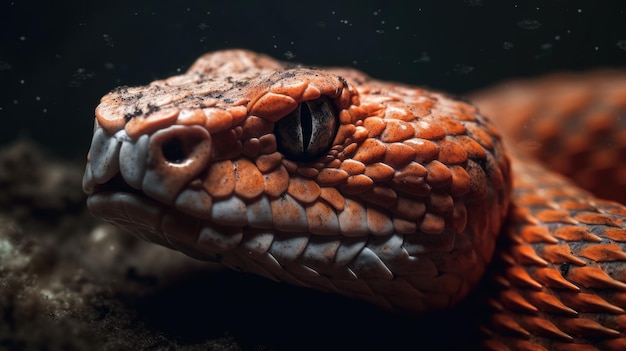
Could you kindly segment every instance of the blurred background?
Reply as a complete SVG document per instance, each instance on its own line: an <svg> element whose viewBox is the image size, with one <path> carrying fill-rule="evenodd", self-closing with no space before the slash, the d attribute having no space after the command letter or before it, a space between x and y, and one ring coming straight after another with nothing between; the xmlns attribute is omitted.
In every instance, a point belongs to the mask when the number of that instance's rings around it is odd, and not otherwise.
<svg viewBox="0 0 626 351"><path fill-rule="evenodd" d="M94 110L101 96L118 85L144 85L154 80L183 72L196 58L205 52L228 48L244 48L268 54L279 59L313 65L352 66L378 78L426 86L461 94L513 77L533 76L555 71L588 69L596 67L626 67L626 1L509 1L491 0L427 1L338 1L319 0L305 2L281 1L256 2L240 0L218 1L70 1L2 1L0 12L0 146L20 137L29 137L56 155L72 159L84 159L90 143Z"/></svg>

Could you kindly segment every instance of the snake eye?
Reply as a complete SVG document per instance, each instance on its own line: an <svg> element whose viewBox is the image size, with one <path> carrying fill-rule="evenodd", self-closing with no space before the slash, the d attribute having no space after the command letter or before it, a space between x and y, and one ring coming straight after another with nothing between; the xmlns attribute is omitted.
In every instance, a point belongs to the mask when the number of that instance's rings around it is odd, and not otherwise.
<svg viewBox="0 0 626 351"><path fill-rule="evenodd" d="M278 150L284 154L288 158L299 161L310 161L320 156L330 148L337 131L338 119L336 109L328 97L322 97L321 98L300 103L296 109L278 121L275 125L274 133L276 136Z"/></svg>

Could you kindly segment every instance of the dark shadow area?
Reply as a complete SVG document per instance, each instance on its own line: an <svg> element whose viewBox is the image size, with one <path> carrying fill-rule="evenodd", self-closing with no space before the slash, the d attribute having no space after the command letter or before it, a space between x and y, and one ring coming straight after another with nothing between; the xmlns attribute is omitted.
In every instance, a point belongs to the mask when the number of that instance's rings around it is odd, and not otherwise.
<svg viewBox="0 0 626 351"><path fill-rule="evenodd" d="M191 275L171 286L166 286L137 301L137 315L150 329L159 330L183 344L200 342L208 338L216 338L230 335L244 350L413 350L418 347L422 350L465 350L471 339L472 330L468 326L470 312L467 305L454 312L440 313L419 318L394 315L358 301L269 281L258 277L229 271L213 275Z"/></svg>

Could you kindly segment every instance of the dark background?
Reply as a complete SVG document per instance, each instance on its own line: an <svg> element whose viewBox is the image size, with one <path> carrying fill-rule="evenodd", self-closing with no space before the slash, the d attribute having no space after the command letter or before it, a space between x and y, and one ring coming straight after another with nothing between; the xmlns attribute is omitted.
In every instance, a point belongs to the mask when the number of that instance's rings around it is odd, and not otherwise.
<svg viewBox="0 0 626 351"><path fill-rule="evenodd" d="M101 96L118 85L140 85L184 71L202 53L218 49L240 47L265 53L280 59L319 65L353 66L379 78L429 86L461 94L507 78L541 74L557 70L582 70L600 66L626 67L626 1L508 1L494 0L436 1L277 1L255 2L239 0L224 1L97 1L2 1L0 12L0 145L10 142L18 136L26 136L39 142L52 152L69 158L84 158L90 142L93 111Z"/></svg>

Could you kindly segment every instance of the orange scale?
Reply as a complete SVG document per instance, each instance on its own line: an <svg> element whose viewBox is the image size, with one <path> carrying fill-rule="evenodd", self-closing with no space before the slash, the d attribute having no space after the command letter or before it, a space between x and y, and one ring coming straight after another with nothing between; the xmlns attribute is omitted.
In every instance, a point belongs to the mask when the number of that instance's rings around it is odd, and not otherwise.
<svg viewBox="0 0 626 351"><path fill-rule="evenodd" d="M441 192L437 192L433 191L430 195L429 200L429 210L433 210L438 213L444 214L452 210L454 206L454 202L452 198L449 194Z"/></svg>
<svg viewBox="0 0 626 351"><path fill-rule="evenodd" d="M305 208L308 226L308 230L312 233L320 235L329 235L333 236L338 234L339 228L339 224L335 209L324 203L318 201Z"/></svg>
<svg viewBox="0 0 626 351"><path fill-rule="evenodd" d="M597 245L591 244L593 245L588 245L582 248L578 253L581 256L593 260L597 262L616 261L626 261L626 253L622 249L620 245L614 244L607 244Z"/></svg>
<svg viewBox="0 0 626 351"><path fill-rule="evenodd" d="M466 171L462 166L454 165L448 168L452 176L452 181L449 191L452 196L460 196L464 195L470 191L471 187L471 181L470 177Z"/></svg>
<svg viewBox="0 0 626 351"><path fill-rule="evenodd" d="M235 175L233 163L229 160L218 162L211 165L207 172L202 184L205 190L213 197L221 198L229 196L234 191L235 185Z"/></svg>
<svg viewBox="0 0 626 351"><path fill-rule="evenodd" d="M205 128L212 134L218 133L227 130L231 128L233 124L233 119L231 114L227 111L216 107L202 109L206 117Z"/></svg>
<svg viewBox="0 0 626 351"><path fill-rule="evenodd" d="M439 146L439 160L443 163L448 165L455 164L461 164L465 162L468 158L468 153L463 147L463 146L457 143L450 137L447 137L442 139L437 142Z"/></svg>
<svg viewBox="0 0 626 351"><path fill-rule="evenodd" d="M394 229L393 222L389 217L389 216L378 210L373 208L368 207L366 211L367 217L367 225L369 230L372 234L377 235L384 236L392 234Z"/></svg>
<svg viewBox="0 0 626 351"><path fill-rule="evenodd" d="M415 137L415 130L411 124L407 122L398 120L386 120L386 125L385 129L381 135L380 139L384 142L389 143L403 141Z"/></svg>
<svg viewBox="0 0 626 351"><path fill-rule="evenodd" d="M96 119L99 125L109 133L114 133L124 128L127 120L123 117L127 114L123 110L124 108L117 105L111 106L110 102L114 103L115 102L114 98L108 99L103 98L101 103L96 107L95 113ZM127 112L131 114L132 110Z"/></svg>
<svg viewBox="0 0 626 351"><path fill-rule="evenodd" d="M362 174L365 170L365 166L363 163L353 159L346 159L348 160L344 160L339 167L350 175Z"/></svg>
<svg viewBox="0 0 626 351"><path fill-rule="evenodd" d="M417 224L414 222L399 218L393 218L393 220L392 220L395 231L401 234L411 234L416 232L417 230Z"/></svg>
<svg viewBox="0 0 626 351"><path fill-rule="evenodd" d="M275 85L270 88L270 92L275 93L281 95L285 95L289 96L298 101L301 101L303 95L310 83L308 79L303 79L301 80L286 82L284 80L279 82Z"/></svg>
<svg viewBox="0 0 626 351"><path fill-rule="evenodd" d="M234 190L235 194L244 199L252 199L263 193L265 184L263 176L254 163L246 159L240 159L234 163L235 175L235 188Z"/></svg>
<svg viewBox="0 0 626 351"><path fill-rule="evenodd" d="M467 124L466 127L468 131L468 135L477 142L484 148L490 151L494 151L494 144L492 136L485 131L478 125L471 123L473 124Z"/></svg>
<svg viewBox="0 0 626 351"><path fill-rule="evenodd" d="M275 197L279 197L286 192L289 184L289 174L285 168L281 165L271 172L263 175L264 183L264 190L267 195Z"/></svg>
<svg viewBox="0 0 626 351"><path fill-rule="evenodd" d="M431 117L426 117L419 120L414 123L415 133L415 137L430 140L435 140L440 139L446 136L445 130L434 121Z"/></svg>
<svg viewBox="0 0 626 351"><path fill-rule="evenodd" d="M206 121L206 116L202 109L185 109L180 111L175 124L184 125L205 125Z"/></svg>
<svg viewBox="0 0 626 351"><path fill-rule="evenodd" d="M365 164L371 164L377 162L382 161L387 151L387 147L380 141L372 138L364 140L359 146L353 158L354 160L359 161Z"/></svg>
<svg viewBox="0 0 626 351"><path fill-rule="evenodd" d="M358 175L349 176L344 184L340 185L342 191L345 193L350 195L362 193L370 189L375 183L368 177L364 175L360 174Z"/></svg>
<svg viewBox="0 0 626 351"><path fill-rule="evenodd" d="M243 151L242 151L245 156L252 158L256 158L259 153L260 149L260 143L258 139L256 138L252 138L248 140L243 142Z"/></svg>
<svg viewBox="0 0 626 351"><path fill-rule="evenodd" d="M437 158L439 154L439 146L435 143L431 141L423 139L414 138L409 140L404 141L404 144L411 146L416 152L415 162L423 163L427 163Z"/></svg>
<svg viewBox="0 0 626 351"><path fill-rule="evenodd" d="M348 173L343 170L335 168L326 168L321 170L319 174L315 178L321 186L335 186L340 184L344 182L348 179Z"/></svg>
<svg viewBox="0 0 626 351"><path fill-rule="evenodd" d="M586 212L588 213L577 213L573 218L579 221L586 224L595 225L602 225L619 228L623 226L624 221L621 219L614 216L605 215L597 213L592 213Z"/></svg>
<svg viewBox="0 0 626 351"><path fill-rule="evenodd" d="M316 182L298 177L290 177L287 192L294 198L299 201L303 203L311 203L317 200L320 196L321 192L321 188Z"/></svg>
<svg viewBox="0 0 626 351"><path fill-rule="evenodd" d="M351 104L352 99L354 94L358 95L357 91L351 92L351 91L348 87L344 86L341 92L341 93L334 101L338 108L342 109L344 108L348 108Z"/></svg>
<svg viewBox="0 0 626 351"><path fill-rule="evenodd" d="M366 166L364 174L375 182L385 182L389 180L394 176L395 170L391 167L383 163L378 162L371 165Z"/></svg>
<svg viewBox="0 0 626 351"><path fill-rule="evenodd" d="M357 126L354 133L352 137L352 141L358 143L360 143L368 139L368 130L362 126Z"/></svg>
<svg viewBox="0 0 626 351"><path fill-rule="evenodd" d="M260 147L260 153L265 154L270 154L276 152L277 150L276 138L274 134L267 134L259 137Z"/></svg>
<svg viewBox="0 0 626 351"><path fill-rule="evenodd" d="M396 203L391 207L394 213L406 219L415 221L422 218L425 214L426 210L426 204L422 201L412 200L408 198L403 196L399 196ZM386 207L389 208L389 206Z"/></svg>
<svg viewBox="0 0 626 351"><path fill-rule="evenodd" d="M370 119L382 122L383 124L380 130L381 133L384 128L384 123L381 118L384 114L385 110L384 105L378 102L365 102L360 105L368 117L364 119L365 121ZM370 129L372 128L367 128Z"/></svg>
<svg viewBox="0 0 626 351"><path fill-rule="evenodd" d="M249 108L250 114L261 117L271 122L275 122L297 108L298 104L293 98L289 96L268 92L257 100L252 107Z"/></svg>
<svg viewBox="0 0 626 351"><path fill-rule="evenodd" d="M417 154L415 150L410 146L403 143L392 143L387 146L386 151L384 158L384 163L396 169L402 168L414 160Z"/></svg>
<svg viewBox="0 0 626 351"><path fill-rule="evenodd" d="M467 209L464 203L458 200L454 202L454 207L451 214L446 215L446 219L447 225L456 233L461 233L466 228L467 224Z"/></svg>
<svg viewBox="0 0 626 351"><path fill-rule="evenodd" d="M398 197L397 193L392 189L386 186L379 185L375 185L369 190L359 195L359 197L370 203L385 207L386 208L392 208L396 202Z"/></svg>
<svg viewBox="0 0 626 351"><path fill-rule="evenodd" d="M463 147L467 154L471 158L478 158L483 159L487 157L486 151L480 144L470 137L465 135L460 135L455 138L455 141L462 147Z"/></svg>
<svg viewBox="0 0 626 351"><path fill-rule="evenodd" d="M318 99L322 94L320 90L316 87L312 85L308 85L302 94L301 99L302 97L302 101L306 101Z"/></svg>
<svg viewBox="0 0 626 351"><path fill-rule="evenodd" d="M273 133L274 123L260 117L254 116L249 116L245 121L242 127L242 132L239 137L242 139L248 139L254 137L259 137Z"/></svg>
<svg viewBox="0 0 626 351"><path fill-rule="evenodd" d="M363 120L363 125L368 132L368 136L371 138L374 138L380 135L384 131L387 124L382 118L374 117L369 117Z"/></svg>
<svg viewBox="0 0 626 351"><path fill-rule="evenodd" d="M234 107L227 108L226 111L228 111L231 115L233 120L232 123L234 125L238 125L242 123L248 115L246 106L232 106Z"/></svg>
<svg viewBox="0 0 626 351"><path fill-rule="evenodd" d="M342 110L342 112L345 111L349 111L349 113L350 119L345 123L356 123L357 120L360 120L367 116L367 114L365 110L359 106L353 105L346 110ZM342 122L343 124L343 119Z"/></svg>
<svg viewBox="0 0 626 351"><path fill-rule="evenodd" d="M358 202L346 198L344 209L338 215L340 230L341 234L345 236L352 237L364 236L370 233L367 227L366 209Z"/></svg>
<svg viewBox="0 0 626 351"><path fill-rule="evenodd" d="M255 162L256 166L261 172L265 173L274 169L280 165L283 157L281 153L275 152L270 154L258 156Z"/></svg>
<svg viewBox="0 0 626 351"><path fill-rule="evenodd" d="M403 105L397 106L393 106L396 104L388 104L385 112L384 119L395 119L409 122L415 119L415 116L408 111Z"/></svg>
<svg viewBox="0 0 626 351"><path fill-rule="evenodd" d="M349 138L353 135L356 130L356 127L352 124L343 124L339 126L337 133L333 142L333 145L341 145Z"/></svg>
<svg viewBox="0 0 626 351"><path fill-rule="evenodd" d="M425 168L428 172L426 176L426 182L430 185L434 187L443 187L449 185L453 180L452 173L448 167L439 161L435 160L427 164Z"/></svg>
<svg viewBox="0 0 626 351"><path fill-rule="evenodd" d="M340 155L341 158L344 159L352 158L358 147L358 144L356 143L351 143L350 145L346 146L343 150Z"/></svg>
<svg viewBox="0 0 626 351"><path fill-rule="evenodd" d="M464 125L457 120L451 117L447 116L439 116L438 121L439 125L445 130L446 134L451 135L460 135L465 134L467 130Z"/></svg>
<svg viewBox="0 0 626 351"><path fill-rule="evenodd" d="M146 116L138 116L132 119L126 124L124 128L129 137L135 139L144 134L151 134L156 131L172 125L178 117L180 110L175 107L160 109Z"/></svg>
<svg viewBox="0 0 626 351"><path fill-rule="evenodd" d="M321 188L320 197L322 199L331 205L335 210L340 211L344 210L345 203L345 199L343 195L335 188L324 187Z"/></svg>
<svg viewBox="0 0 626 351"><path fill-rule="evenodd" d="M426 213L419 227L421 231L427 234L439 234L443 232L446 224L444 219L441 216L430 213Z"/></svg>

